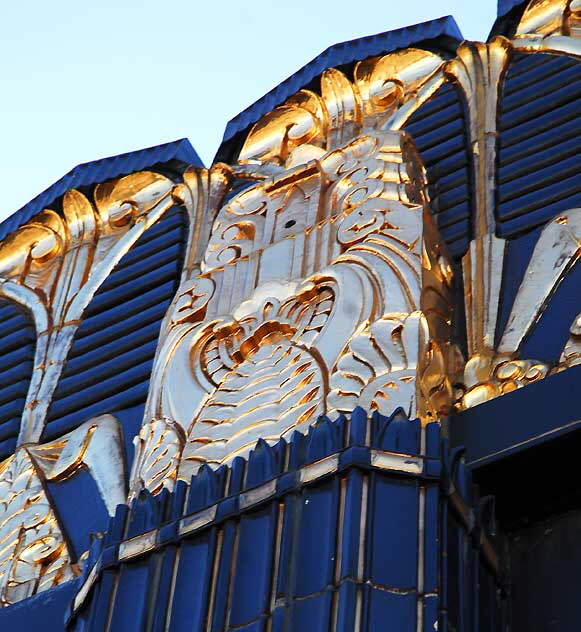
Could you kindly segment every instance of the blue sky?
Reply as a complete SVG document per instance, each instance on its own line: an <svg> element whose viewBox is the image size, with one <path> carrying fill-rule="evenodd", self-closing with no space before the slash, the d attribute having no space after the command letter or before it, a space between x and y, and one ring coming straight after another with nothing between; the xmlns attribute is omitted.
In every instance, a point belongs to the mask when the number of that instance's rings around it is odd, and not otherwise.
<svg viewBox="0 0 581 632"><path fill-rule="evenodd" d="M151 1L109 0L87 3L58 0L0 3L0 58L3 86L0 121L2 144L0 179L3 194L0 206L0 219L5 218L77 164L187 136L207 165L213 159L227 121L331 44L452 14L467 39L485 40L496 15L496 1L394 0L295 0L291 3L259 0L249 2L180 0Z"/></svg>

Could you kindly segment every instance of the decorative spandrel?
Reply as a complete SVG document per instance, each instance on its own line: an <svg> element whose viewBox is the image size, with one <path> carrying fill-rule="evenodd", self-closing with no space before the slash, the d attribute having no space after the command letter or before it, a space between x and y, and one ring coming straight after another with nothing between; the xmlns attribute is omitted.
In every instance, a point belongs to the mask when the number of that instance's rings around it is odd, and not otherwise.
<svg viewBox="0 0 581 632"><path fill-rule="evenodd" d="M37 338L33 372L20 428L18 444L39 442L43 432L50 403L84 312L94 294L122 257L137 240L142 233L171 207L174 183L164 176L151 172L138 172L128 176L95 186L91 198L74 189L65 192L62 203L62 215L47 209L12 234L0 244L0 295L14 301L30 312L34 320Z"/></svg>
<svg viewBox="0 0 581 632"><path fill-rule="evenodd" d="M392 410L401 405L408 414L434 420L449 411L452 393L448 369L456 366L456 354L449 344L451 311L451 266L430 216L423 167L414 145L404 132L368 132L342 147L293 168L284 169L241 192L218 210L200 266L200 275L185 280L166 319L167 328L161 337L146 414L146 422L138 439L132 486L135 491L143 484L154 491L178 478L188 479L203 463L218 465L250 450L259 438L273 442L296 430L304 431L321 414L352 409L354 400L364 399L371 410Z"/></svg>

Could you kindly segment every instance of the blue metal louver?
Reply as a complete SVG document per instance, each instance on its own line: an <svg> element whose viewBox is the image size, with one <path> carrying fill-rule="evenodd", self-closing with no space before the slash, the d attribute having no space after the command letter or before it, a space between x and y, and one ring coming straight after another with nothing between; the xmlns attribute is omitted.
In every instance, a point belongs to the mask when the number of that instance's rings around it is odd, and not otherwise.
<svg viewBox="0 0 581 632"><path fill-rule="evenodd" d="M91 416L137 406L145 402L150 375L161 321L179 283L187 230L185 213L175 206L145 233L119 263L95 295L84 316L74 342L64 371L53 398L43 440L50 440L76 427Z"/></svg>
<svg viewBox="0 0 581 632"><path fill-rule="evenodd" d="M7 300L0 300L0 461L8 456L14 451L19 430L22 413L34 363L35 343L36 338L34 324L25 312Z"/></svg>
<svg viewBox="0 0 581 632"><path fill-rule="evenodd" d="M570 57L548 54L521 54L515 56L506 77L501 105L498 162L498 231L501 236L511 238L542 224L561 212L581 205L581 163L577 155L581 133L581 111L579 107L581 96L581 62Z"/></svg>
<svg viewBox="0 0 581 632"><path fill-rule="evenodd" d="M470 237L471 192L467 134L468 124L465 119L463 106L460 95L452 84L444 84L430 100L417 110L403 128L411 135L419 151L427 171L431 207L444 240L454 256L461 256L466 251Z"/></svg>

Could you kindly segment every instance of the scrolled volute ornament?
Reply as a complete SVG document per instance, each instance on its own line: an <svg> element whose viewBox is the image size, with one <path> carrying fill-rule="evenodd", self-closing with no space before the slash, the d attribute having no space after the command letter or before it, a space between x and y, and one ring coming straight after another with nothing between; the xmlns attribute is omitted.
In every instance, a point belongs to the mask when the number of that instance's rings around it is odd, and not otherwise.
<svg viewBox="0 0 581 632"><path fill-rule="evenodd" d="M410 48L378 57L373 57L356 64L352 80L336 68L325 69L320 78L320 94L307 90L301 90L256 123L248 135L239 156L240 163L273 163L290 168L320 157L326 152L336 148L371 130L385 129L400 108L418 99L422 89L431 83L443 66L443 58L424 50ZM441 78L427 91L426 98L441 84Z"/></svg>
<svg viewBox="0 0 581 632"><path fill-rule="evenodd" d="M509 356L486 354L476 354L469 359L464 370L463 387L459 393L461 398L458 403L459 410L467 409L523 387L548 376L551 366L541 361L526 359L527 360L516 359Z"/></svg>

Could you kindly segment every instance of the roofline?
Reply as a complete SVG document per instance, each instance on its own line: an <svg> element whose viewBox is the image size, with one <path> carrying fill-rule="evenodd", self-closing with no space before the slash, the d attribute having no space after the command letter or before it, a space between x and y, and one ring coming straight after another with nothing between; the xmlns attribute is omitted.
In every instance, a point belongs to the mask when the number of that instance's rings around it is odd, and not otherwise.
<svg viewBox="0 0 581 632"><path fill-rule="evenodd" d="M0 223L0 241L27 222L34 216L46 208L55 205L68 189L83 187L138 171L150 169L157 165L166 165L171 168L181 164L192 164L203 166L202 161L188 139L183 138L178 140L77 165L65 175L10 216Z"/></svg>
<svg viewBox="0 0 581 632"><path fill-rule="evenodd" d="M240 144L234 141L263 116L282 103L288 98L306 86L329 68L351 64L369 57L387 53L413 46L424 46L451 57L463 37L457 24L452 16L446 16L436 19L401 28L332 45L285 80L229 121L226 127L222 141L214 161L227 160L232 144Z"/></svg>

